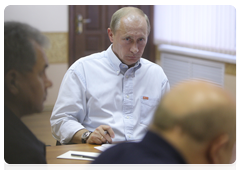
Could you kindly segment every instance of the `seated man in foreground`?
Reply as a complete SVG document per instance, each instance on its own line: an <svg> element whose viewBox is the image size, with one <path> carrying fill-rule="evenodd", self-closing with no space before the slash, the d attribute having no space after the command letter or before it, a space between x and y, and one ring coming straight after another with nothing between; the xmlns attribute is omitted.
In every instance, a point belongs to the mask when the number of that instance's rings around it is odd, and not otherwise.
<svg viewBox="0 0 240 170"><path fill-rule="evenodd" d="M163 97L156 111L151 125L146 135L142 141L138 143L124 143L116 145L102 153L93 163L98 164L107 164L111 163L116 164L179 164L187 163L192 164L229 164L232 155L232 151L236 141L236 100L220 87L203 81L188 81L180 84L173 89Z"/></svg>
<svg viewBox="0 0 240 170"><path fill-rule="evenodd" d="M7 163L14 164L35 164L46 163L46 159L45 144L38 140L34 135L25 125L20 118L26 115L41 112L43 109L43 103L47 96L47 89L52 86L52 82L48 79L45 71L48 65L46 55L43 48L48 44L47 38L36 29L26 24L17 22L5 22L4 25L4 158Z"/></svg>

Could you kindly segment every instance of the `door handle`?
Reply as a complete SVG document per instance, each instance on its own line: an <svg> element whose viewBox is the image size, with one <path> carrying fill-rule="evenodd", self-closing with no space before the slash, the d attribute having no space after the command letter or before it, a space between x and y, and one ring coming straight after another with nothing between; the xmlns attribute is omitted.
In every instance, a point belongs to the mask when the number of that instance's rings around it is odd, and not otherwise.
<svg viewBox="0 0 240 170"><path fill-rule="evenodd" d="M83 24L90 23L91 21L91 19L83 19L82 15L80 13L76 18L76 31L79 35L80 34L83 32Z"/></svg>

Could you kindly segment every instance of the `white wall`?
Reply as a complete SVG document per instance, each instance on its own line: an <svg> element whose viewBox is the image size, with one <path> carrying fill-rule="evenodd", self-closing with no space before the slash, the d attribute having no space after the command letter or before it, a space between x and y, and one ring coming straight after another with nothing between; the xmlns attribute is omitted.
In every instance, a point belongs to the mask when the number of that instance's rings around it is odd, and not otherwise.
<svg viewBox="0 0 240 170"><path fill-rule="evenodd" d="M52 33L57 32L68 32L68 5L12 5L6 7L4 11L4 21L17 21L26 23L38 29L42 32L48 32ZM56 101L60 85L63 77L68 67L68 63L63 63L59 64L50 64L47 70L47 74L49 78L53 83L53 85L48 91L48 95L47 99L44 104L47 110L52 108Z"/></svg>
<svg viewBox="0 0 240 170"><path fill-rule="evenodd" d="M66 5L10 5L5 8L4 13L4 21L18 21L27 23L43 32L68 32L68 6Z"/></svg>
<svg viewBox="0 0 240 170"><path fill-rule="evenodd" d="M59 90L63 77L65 74L68 68L68 64L66 63L60 63L58 64L50 64L49 68L46 71L46 73L49 78L53 83L53 85L52 87L48 89L48 95L46 100L44 104L45 105L45 109L48 110L52 109L56 101L58 94Z"/></svg>

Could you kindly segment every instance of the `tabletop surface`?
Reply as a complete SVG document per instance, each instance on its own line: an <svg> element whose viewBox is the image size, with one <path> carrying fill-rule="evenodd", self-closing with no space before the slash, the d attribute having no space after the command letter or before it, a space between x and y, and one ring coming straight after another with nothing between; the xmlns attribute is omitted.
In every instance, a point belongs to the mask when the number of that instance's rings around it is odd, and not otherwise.
<svg viewBox="0 0 240 170"><path fill-rule="evenodd" d="M91 161L83 160L63 159L59 159L56 157L70 150L75 151L95 152L99 153L100 151L94 148L94 147L99 146L101 145L85 144L69 144L71 145L67 145L51 146L47 146L46 149L46 159L48 164L86 164L91 163Z"/></svg>

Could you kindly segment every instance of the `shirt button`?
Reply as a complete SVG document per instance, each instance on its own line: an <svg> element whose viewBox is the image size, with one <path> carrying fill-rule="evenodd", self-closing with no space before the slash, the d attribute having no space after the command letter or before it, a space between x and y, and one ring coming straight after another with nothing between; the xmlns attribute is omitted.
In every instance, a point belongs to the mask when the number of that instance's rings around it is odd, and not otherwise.
<svg viewBox="0 0 240 170"><path fill-rule="evenodd" d="M127 98L130 98L128 97L130 96L126 95Z"/></svg>

